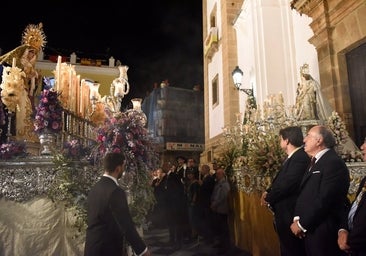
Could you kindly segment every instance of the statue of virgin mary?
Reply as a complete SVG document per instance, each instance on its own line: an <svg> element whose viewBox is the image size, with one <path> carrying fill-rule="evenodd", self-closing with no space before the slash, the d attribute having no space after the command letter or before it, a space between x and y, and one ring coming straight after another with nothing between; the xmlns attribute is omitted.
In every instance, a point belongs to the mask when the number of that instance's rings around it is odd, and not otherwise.
<svg viewBox="0 0 366 256"><path fill-rule="evenodd" d="M310 75L309 70L309 65L305 63L304 65L300 67L301 82L298 86L295 106L296 110L296 116L298 121L314 120L319 124L329 125L335 111L331 106L328 100L324 95L321 90L320 84ZM342 139L343 144L336 147L343 152L337 152L340 153L356 151L360 150L349 136L347 131L347 137Z"/></svg>

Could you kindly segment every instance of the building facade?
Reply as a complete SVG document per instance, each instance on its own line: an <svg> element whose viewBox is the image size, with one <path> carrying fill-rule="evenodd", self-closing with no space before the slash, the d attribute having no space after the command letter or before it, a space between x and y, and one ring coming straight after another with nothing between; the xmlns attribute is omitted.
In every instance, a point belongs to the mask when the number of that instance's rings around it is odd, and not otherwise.
<svg viewBox="0 0 366 256"><path fill-rule="evenodd" d="M346 124L349 132L356 144L360 145L366 135L366 109L362 108L361 101L366 97L365 80L365 30L365 1L360 0L342 1L338 0L328 1L315 0L305 1L265 0L260 1L248 0L223 1L217 0L203 0L204 74L205 110L205 148L200 161L209 162L218 156L224 127L234 124L237 119L237 114L245 111L246 95L234 88L231 73L237 65L244 71L243 84L248 88L253 88L258 105L263 104L269 95L282 92L286 105L293 105L296 95L296 89L300 79L299 68L305 63L309 64L311 74L321 85L322 92L328 99L334 110L338 112Z"/></svg>
<svg viewBox="0 0 366 256"><path fill-rule="evenodd" d="M198 162L201 154L204 149L204 126L203 103L203 92L199 90L192 90L166 86L167 87L155 88L144 100L142 106L143 110L147 116L147 126L149 134L154 142L156 150L160 155L160 159L161 163L168 162L175 163L178 156L182 156L186 158L193 158Z"/></svg>
<svg viewBox="0 0 366 256"><path fill-rule="evenodd" d="M226 129L237 122L238 116L242 116L245 110L247 95L233 86L232 72L237 65L244 73L242 84L248 89L252 89L258 105L263 105L269 95L282 93L286 107L295 103L297 85L300 81L300 67L304 64L309 64L311 76L320 84L322 94L327 98L333 110L337 111L345 123L348 131L357 146L361 145L366 134L366 109L363 104L366 94L366 17L366 2L362 0L292 0L234 0L230 1L216 0L203 0L204 81L205 149L201 156L201 162L211 162L223 152L222 141L225 137ZM236 245L256 255L279 255L279 244L272 226L272 215L265 209L259 206L259 196L255 193L232 192L232 201L234 210L231 220L232 237Z"/></svg>

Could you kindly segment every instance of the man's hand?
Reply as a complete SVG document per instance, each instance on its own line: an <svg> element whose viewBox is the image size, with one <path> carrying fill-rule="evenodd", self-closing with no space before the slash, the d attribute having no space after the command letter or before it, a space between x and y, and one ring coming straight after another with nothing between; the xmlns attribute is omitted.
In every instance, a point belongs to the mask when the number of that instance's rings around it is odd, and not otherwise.
<svg viewBox="0 0 366 256"><path fill-rule="evenodd" d="M267 203L266 200L265 201L267 194L266 190L264 193L263 191L260 201L261 206L267 206L268 205L268 201Z"/></svg>
<svg viewBox="0 0 366 256"><path fill-rule="evenodd" d="M291 225L290 228L293 234L297 237L301 239L305 237L305 233L301 230L298 224L298 221L294 221Z"/></svg>
<svg viewBox="0 0 366 256"><path fill-rule="evenodd" d="M338 240L337 240L339 248L344 251L348 252L350 248L348 244L347 243L348 235L348 231L343 229L338 232Z"/></svg>

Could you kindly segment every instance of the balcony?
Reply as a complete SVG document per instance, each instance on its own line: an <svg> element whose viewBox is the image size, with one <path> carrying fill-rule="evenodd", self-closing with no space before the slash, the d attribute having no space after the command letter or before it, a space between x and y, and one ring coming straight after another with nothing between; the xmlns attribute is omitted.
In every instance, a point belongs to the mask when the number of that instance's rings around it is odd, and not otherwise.
<svg viewBox="0 0 366 256"><path fill-rule="evenodd" d="M204 49L204 56L211 58L218 48L218 31L217 27L212 27L211 26L210 31L206 39L205 38Z"/></svg>

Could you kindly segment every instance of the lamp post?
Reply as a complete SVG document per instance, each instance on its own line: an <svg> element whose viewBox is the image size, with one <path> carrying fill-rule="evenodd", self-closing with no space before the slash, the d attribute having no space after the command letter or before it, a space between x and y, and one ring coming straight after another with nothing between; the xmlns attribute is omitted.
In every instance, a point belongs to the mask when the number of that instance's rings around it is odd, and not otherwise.
<svg viewBox="0 0 366 256"><path fill-rule="evenodd" d="M241 80L242 82L243 72L237 65L233 71L232 70L232 75L234 83L234 87L235 86L237 90L245 92L248 96L253 96L253 89L243 88L241 88L242 85Z"/></svg>

